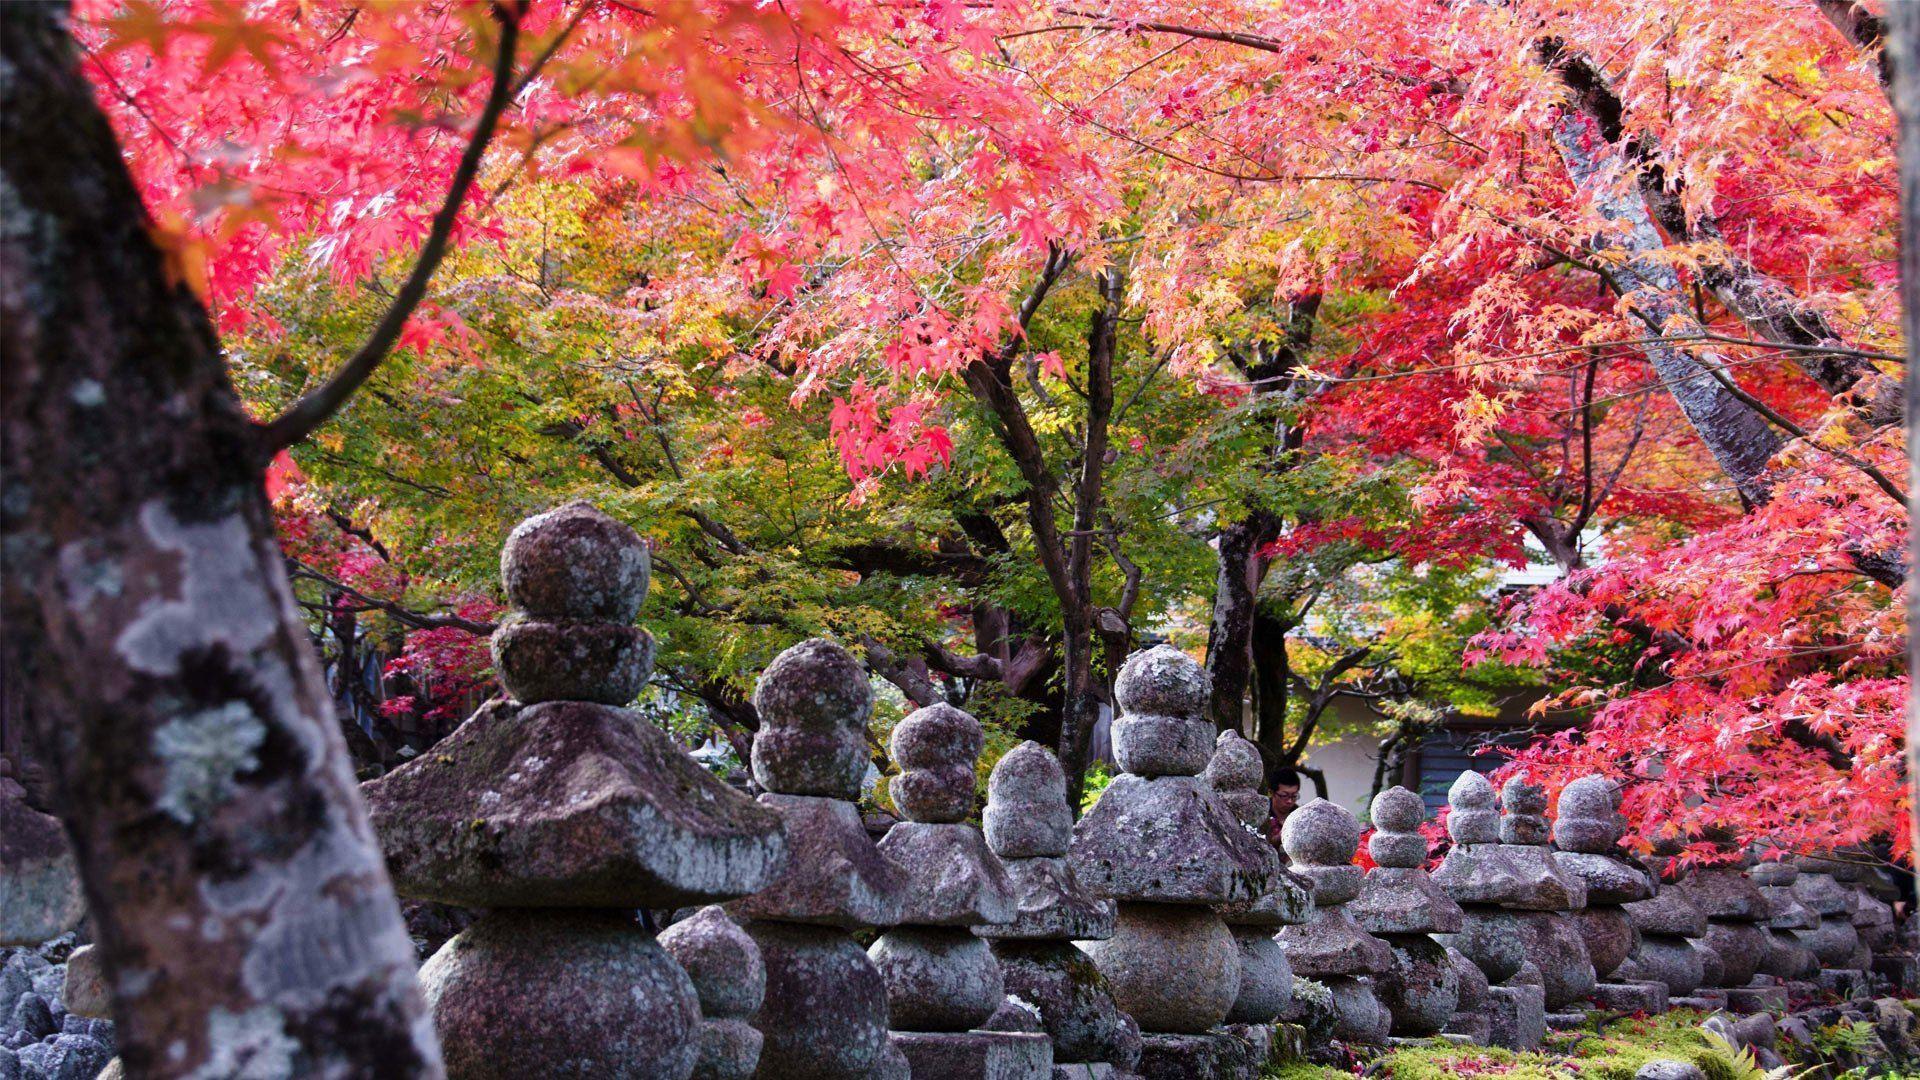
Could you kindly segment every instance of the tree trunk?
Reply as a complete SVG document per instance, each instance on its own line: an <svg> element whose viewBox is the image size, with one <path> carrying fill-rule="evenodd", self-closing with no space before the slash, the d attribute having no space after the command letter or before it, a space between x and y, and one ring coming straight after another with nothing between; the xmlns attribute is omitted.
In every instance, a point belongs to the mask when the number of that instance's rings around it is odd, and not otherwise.
<svg viewBox="0 0 1920 1080"><path fill-rule="evenodd" d="M1251 625L1251 645L1254 673L1254 732L1252 740L1262 753L1267 790L1280 767L1297 767L1299 754L1295 749L1296 739L1288 738L1287 725L1292 674L1285 640L1291 626L1288 622L1256 609Z"/></svg>
<svg viewBox="0 0 1920 1080"><path fill-rule="evenodd" d="M32 688L34 733L74 843L108 973L125 1070L135 1076L440 1076L443 1070L413 973L413 955L355 784L307 633L297 617L264 494L259 438L229 384L209 318L170 257L154 247L150 224L54 4L0 7L0 226L0 416L6 492L0 527L8 567L0 592L11 668Z"/></svg>
<svg viewBox="0 0 1920 1080"><path fill-rule="evenodd" d="M1902 324L1906 345L1907 446L1910 460L1908 492L1920 492L1920 420L1920 334L1920 5L1896 3L1888 6L1893 72L1893 94L1899 129ZM1909 694L1906 748L1908 785L1920 785L1920 700ZM1907 599L1910 678L1920 678L1920 637L1911 632L1920 622L1920 590L1910 589ZM1911 826L1916 845L1920 850L1920 797L1910 798ZM1909 566L1920 566L1920 531L1913 531L1909 544ZM1914 517L1910 504L1909 521Z"/></svg>
<svg viewBox="0 0 1920 1080"><path fill-rule="evenodd" d="M1211 713L1218 730L1236 730L1245 735L1245 704L1251 689L1254 666L1254 633L1257 596L1264 569L1258 552L1277 535L1277 521L1264 511L1257 511L1221 530L1217 544L1216 581L1205 663L1212 680Z"/></svg>

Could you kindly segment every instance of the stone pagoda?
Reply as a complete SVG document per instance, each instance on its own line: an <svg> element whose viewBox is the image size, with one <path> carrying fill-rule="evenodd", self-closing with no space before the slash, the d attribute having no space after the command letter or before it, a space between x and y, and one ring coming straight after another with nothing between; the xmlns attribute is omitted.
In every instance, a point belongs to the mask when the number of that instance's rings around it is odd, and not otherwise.
<svg viewBox="0 0 1920 1080"><path fill-rule="evenodd" d="M866 671L854 657L833 642L816 638L801 642L778 655L762 673L753 696L761 725L751 750L751 773L764 792L757 801L784 821L792 854L785 872L762 891L727 906L758 947L767 972L766 999L755 1021L765 1040L756 1076L766 1080L890 1080L907 1075L907 1064L888 1037L888 994L880 973L850 933L856 929L891 926L902 915L906 877L903 868L880 852L864 830L857 804L868 765L867 728L873 698Z"/></svg>
<svg viewBox="0 0 1920 1080"><path fill-rule="evenodd" d="M987 844L1003 864L1014 896L1015 914L1011 923L975 927L999 961L1006 994L1037 1009L1040 1025L1052 1040L1056 1075L1101 1080L1137 1068L1141 1047L1138 1025L1119 1007L1093 961L1073 943L1111 938L1115 927L1114 901L1095 896L1079 881L1068 858L1073 826L1063 770L1052 752L1029 740L1002 757L990 774L983 823Z"/></svg>
<svg viewBox="0 0 1920 1080"><path fill-rule="evenodd" d="M1747 856L1723 839L1716 846L1733 861L1696 869L1681 886L1708 919L1707 932L1699 943L1713 953L1720 969L1716 986L1726 992L1728 1007L1739 1014L1786 1009L1786 991L1769 976L1760 975L1761 982L1755 982L1761 963L1773 946L1765 923L1772 917L1772 905L1747 874Z"/></svg>
<svg viewBox="0 0 1920 1080"><path fill-rule="evenodd" d="M1770 906L1766 924L1770 944L1757 969L1760 973L1777 979L1792 993L1798 985L1804 998L1819 968L1819 961L1796 933L1817 929L1821 917L1800 901L1792 888L1799 871L1792 861L1782 859L1761 859L1748 873Z"/></svg>
<svg viewBox="0 0 1920 1080"><path fill-rule="evenodd" d="M1706 979L1703 951L1692 944L1707 933L1707 918L1683 889L1664 881L1648 866L1656 887L1653 897L1623 905L1639 936L1638 944L1614 974L1621 980L1659 982L1667 988L1669 1005L1702 1004L1695 996ZM1675 838L1656 841L1653 859L1654 866L1677 854L1681 846ZM1724 1001L1711 1003L1707 1011L1724 1005Z"/></svg>
<svg viewBox="0 0 1920 1080"><path fill-rule="evenodd" d="M1215 731L1203 717L1211 686L1204 670L1182 652L1164 645L1130 655L1116 677L1115 695L1122 712L1111 731L1116 760L1123 771L1076 826L1070 854L1076 872L1090 889L1119 901L1114 936L1085 946L1120 1006L1140 1023L1143 1045L1140 1072L1147 1077L1249 1076L1256 1067L1254 1047L1221 1028L1240 992L1240 962L1234 938L1216 907L1253 902L1274 889L1272 848L1242 825L1199 774L1208 765Z"/></svg>
<svg viewBox="0 0 1920 1080"><path fill-rule="evenodd" d="M906 869L906 886L901 914L867 951L885 982L892 1040L919 1078L991 1077L995 1080L1049 1080L1052 1072L1051 1042L1045 1034L981 1030L1005 997L1000 967L986 941L974 933L975 926L1009 924L1017 913L1011 882L977 827L966 822L973 809L977 758L984 746L984 731L970 714L941 702L912 712L895 727L890 738L891 757L903 770L889 782L893 803L905 819L891 827L879 845L880 853Z"/></svg>
<svg viewBox="0 0 1920 1080"><path fill-rule="evenodd" d="M1513 918L1525 944L1527 962L1538 970L1548 1012L1562 1015L1562 1024L1578 1019L1569 1010L1585 1000L1595 985L1596 975L1580 927L1571 914L1586 907L1585 887L1577 876L1567 873L1550 846L1550 830L1545 814L1549 800L1542 788L1513 776L1502 787L1501 849L1508 868L1519 877L1522 888L1505 906L1524 909Z"/></svg>
<svg viewBox="0 0 1920 1080"><path fill-rule="evenodd" d="M648 551L634 531L581 503L529 518L512 532L501 555L505 592L514 610L495 633L493 658L509 699L488 704L431 751L363 788L399 894L485 911L426 962L419 975L453 1079L609 1076L686 1080L699 1060L703 1021L697 987L636 916L635 910L699 904L750 893L772 881L788 851L779 818L723 784L681 751L663 731L622 707L643 687L651 666L651 639L633 623L649 585Z"/></svg>
<svg viewBox="0 0 1920 1080"><path fill-rule="evenodd" d="M1282 843L1295 872L1312 883L1315 908L1308 922L1283 928L1279 937L1295 973L1320 981L1331 993L1335 1015L1334 1036L1347 1042L1366 1045L1383 1045L1389 1037L1392 1020L1376 992L1375 979L1393 969L1395 959L1385 943L1362 930L1349 907L1360 894L1365 872L1353 863L1362 830L1353 814L1336 803L1316 798L1300 806L1287 818L1282 830Z"/></svg>
<svg viewBox="0 0 1920 1080"><path fill-rule="evenodd" d="M1425 803L1417 793L1401 786L1382 790L1370 806L1374 830L1367 847L1376 867L1367 873L1360 895L1349 907L1359 927L1387 944L1393 963L1375 979L1377 993L1391 1016L1391 1034L1402 1037L1427 1037L1444 1031L1460 1000L1460 973L1448 949L1430 935L1463 930L1463 910L1432 881L1426 869L1427 841L1418 828L1425 816Z"/></svg>
<svg viewBox="0 0 1920 1080"><path fill-rule="evenodd" d="M1462 931L1440 939L1476 965L1488 982L1483 1026L1471 1008L1454 1026L1456 1031L1475 1035L1484 1026L1488 1043L1514 1049L1531 1049L1539 1044L1545 1031L1545 994L1537 979L1522 976L1529 957L1508 904L1533 899L1523 876L1511 866L1508 852L1501 842L1501 823L1493 787L1484 775L1472 770L1461 774L1450 788L1448 828L1452 846L1432 878L1463 911Z"/></svg>
<svg viewBox="0 0 1920 1080"><path fill-rule="evenodd" d="M1618 788L1604 778L1586 775L1567 784L1560 793L1553 830L1557 861L1565 872L1581 881L1586 893L1586 906L1573 914L1597 979L1589 997L1602 1007L1619 1012L1657 1014L1667 1009L1667 987L1656 981L1608 981L1639 944L1639 933L1622 905L1652 898L1656 887L1651 874L1644 867L1624 857L1619 847L1625 824L1618 811Z"/></svg>
<svg viewBox="0 0 1920 1080"><path fill-rule="evenodd" d="M1271 1045L1273 1024L1290 1003L1293 974L1285 953L1273 934L1279 927L1304 922L1312 913L1311 885L1282 866L1277 853L1264 843L1271 815L1271 803L1259 790L1263 766L1258 749L1236 731L1226 730L1217 735L1214 752L1203 777L1238 820L1266 846L1271 857L1274 887L1251 903L1223 904L1219 909L1238 946L1241 971L1240 989L1226 1022L1258 1047Z"/></svg>
<svg viewBox="0 0 1920 1080"><path fill-rule="evenodd" d="M1819 926L1799 933L1801 940L1818 959L1820 966L1816 979L1821 988L1847 997L1867 980L1866 972L1862 964L1863 950L1852 918L1859 906L1859 894L1850 884L1857 879L1855 866L1837 859L1802 857L1794 861L1799 872L1791 887L1799 901L1820 917Z"/></svg>
<svg viewBox="0 0 1920 1080"><path fill-rule="evenodd" d="M708 906L668 928L659 936L660 943L688 975L696 989L703 1018L700 1032L699 1053L692 1080L747 1080L757 1069L764 1038L751 1022L764 1001L765 971L758 948L750 937L727 917L721 906Z"/></svg>

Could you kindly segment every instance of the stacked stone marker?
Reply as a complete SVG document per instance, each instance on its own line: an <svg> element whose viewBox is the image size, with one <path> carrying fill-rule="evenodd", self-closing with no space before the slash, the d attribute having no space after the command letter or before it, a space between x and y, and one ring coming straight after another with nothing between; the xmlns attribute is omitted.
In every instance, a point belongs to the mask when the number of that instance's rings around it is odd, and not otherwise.
<svg viewBox="0 0 1920 1080"><path fill-rule="evenodd" d="M1652 874L1656 889L1652 898L1623 905L1641 939L1627 960L1615 972L1624 979L1659 982L1667 988L1669 1006L1718 1007L1725 1002L1711 1003L1694 998L1706 977L1702 951L1692 944L1707 932L1706 915L1689 899L1684 889L1660 882L1658 874ZM1656 846L1656 855L1678 851L1670 843Z"/></svg>
<svg viewBox="0 0 1920 1080"><path fill-rule="evenodd" d="M1424 867L1428 842L1417 830L1425 815L1425 803L1417 793L1400 786L1382 791L1372 802L1371 816L1375 831L1367 843L1375 868L1368 873L1359 896L1350 906L1360 927L1387 944L1393 963L1375 979L1377 991L1391 1018L1391 1034L1401 1037L1427 1037L1443 1032L1460 1002L1460 973L1447 948L1429 935L1460 932L1465 921L1461 908L1433 882Z"/></svg>
<svg viewBox="0 0 1920 1080"><path fill-rule="evenodd" d="M1350 810L1318 797L1296 808L1283 825L1282 844L1296 872L1312 883L1315 908L1311 919L1302 925L1284 927L1279 937L1295 973L1322 982L1331 993L1335 1015L1334 1036L1348 1042L1367 1045L1385 1044L1390 1034L1391 1018L1375 990L1375 978L1393 967L1394 959L1386 944L1360 928L1348 907L1360 894L1365 872L1353 863L1362 831Z"/></svg>
<svg viewBox="0 0 1920 1080"><path fill-rule="evenodd" d="M1198 775L1208 763L1215 729L1202 718L1211 689L1205 671L1179 651L1164 645L1129 656L1116 677L1115 694L1123 713L1113 726L1114 755L1122 771L1074 830L1071 856L1076 871L1090 888L1119 902L1114 936L1085 946L1121 1006L1137 1020L1144 1034L1140 1072L1150 1079L1246 1076L1255 1069L1253 1047L1220 1027L1239 993L1240 964L1234 939L1215 907L1253 902L1274 887L1271 846L1249 833Z"/></svg>
<svg viewBox="0 0 1920 1080"><path fill-rule="evenodd" d="M907 884L902 912L896 922L868 950L885 983L893 1042L922 1080L980 1077L996 1080L1048 1080L1052 1071L1051 1043L1045 1034L979 1030L993 1015L1004 997L1001 969L986 941L974 933L974 926L1011 923L1017 911L1010 881L976 826L965 823L974 803L976 761L985 741L979 722L963 711L943 703L916 710L896 725L890 740L891 756L903 771L889 782L893 801L904 817L879 843L880 852L906 869Z"/></svg>
<svg viewBox="0 0 1920 1080"><path fill-rule="evenodd" d="M888 990L869 956L851 937L852 929L891 926L902 914L906 881L903 868L880 852L865 832L856 803L868 765L866 738L872 695L864 667L842 647L823 639L810 639L785 650L770 663L757 683L754 699L761 724L750 755L754 779L765 791L757 801L783 819L792 853L786 871L763 891L727 906L759 948L767 972L766 999L755 1022L766 1038L757 1075L762 1080L891 1080L908 1075L906 1061L888 1038Z"/></svg>
<svg viewBox="0 0 1920 1080"><path fill-rule="evenodd" d="M1871 954L1871 972L1884 985L1876 990L1908 997L1920 983L1920 963L1887 901L1898 898L1897 889L1883 870L1871 869L1862 880L1862 904L1852 920L1858 935Z"/></svg>
<svg viewBox="0 0 1920 1080"><path fill-rule="evenodd" d="M1707 934L1699 942L1714 953L1720 970L1716 986L1726 991L1727 1005L1735 1013L1782 1012L1786 1005L1786 990L1767 976L1758 974L1760 964L1772 947L1765 923L1771 916L1773 907L1747 874L1745 854L1724 841L1719 845L1723 853L1739 855L1736 861L1700 868L1688 877L1683 885L1689 896L1708 918Z"/></svg>
<svg viewBox="0 0 1920 1080"><path fill-rule="evenodd" d="M712 777L652 725L622 707L643 687L651 665L651 639L633 623L649 583L647 550L634 532L582 503L525 520L510 536L501 556L505 589L516 612L503 622L493 641L496 667L511 700L486 705L433 750L363 788L398 893L487 911L425 963L420 977L453 1080L613 1076L686 1080L699 1058L702 1019L695 985L636 918L635 909L676 907L742 895L771 881L787 850L778 819Z"/></svg>
<svg viewBox="0 0 1920 1080"><path fill-rule="evenodd" d="M1550 1026L1577 1024L1585 1014L1578 1007L1592 991L1597 979L1581 930L1571 914L1586 907L1585 887L1579 878L1566 872L1550 846L1550 830L1545 814L1548 802L1544 789L1514 776L1502 786L1501 842L1503 855L1524 886L1506 906L1524 909L1513 919L1524 940L1528 964L1539 972Z"/></svg>
<svg viewBox="0 0 1920 1080"><path fill-rule="evenodd" d="M1792 886L1795 896L1821 918L1818 927L1796 933L1819 961L1821 968L1816 977L1819 986L1824 990L1848 997L1865 984L1868 976L1860 966L1861 942L1851 919L1858 907L1860 894L1848 886L1855 877L1853 865L1834 859L1804 857L1794 861L1799 873Z"/></svg>
<svg viewBox="0 0 1920 1080"><path fill-rule="evenodd" d="M1639 942L1639 933L1622 905L1652 898L1656 885L1645 868L1622 857L1618 844L1624 832L1615 785L1598 776L1586 776L1569 783L1560 793L1553 830L1557 861L1566 872L1583 882L1587 905L1574 915L1597 979L1589 997L1600 1006L1618 1012L1656 1014L1667 1009L1667 987L1656 981L1605 981L1624 964Z"/></svg>
<svg viewBox="0 0 1920 1080"><path fill-rule="evenodd" d="M1811 981L1819 969L1819 961L1795 933L1815 929L1820 925L1820 916L1801 902L1791 887L1799 875L1796 866L1788 860L1764 859L1750 871L1750 876L1770 905L1766 924L1770 944L1758 967L1759 972L1779 980L1791 993L1797 988L1803 998L1812 987Z"/></svg>
<svg viewBox="0 0 1920 1080"><path fill-rule="evenodd" d="M1007 871L1017 910L1011 923L977 927L1000 963L1005 993L1038 1011L1040 1024L1053 1041L1054 1076L1063 1080L1104 1080L1137 1067L1141 1048L1138 1025L1116 1004L1104 978L1073 941L1106 939L1115 932L1114 902L1093 895L1078 879L1068 858L1073 826L1063 770L1052 752L1029 740L1002 757L990 775L983 824L986 841Z"/></svg>
<svg viewBox="0 0 1920 1080"><path fill-rule="evenodd" d="M1501 827L1494 788L1484 775L1468 770L1450 787L1448 829L1453 845L1432 879L1463 909L1462 932L1440 939L1473 963L1489 982L1484 1013L1469 1011L1455 1027L1456 1032L1477 1036L1484 1027L1484 1042L1513 1049L1530 1049L1539 1045L1545 1031L1545 994L1543 986L1521 975L1528 958L1525 943L1505 905L1528 897L1525 884L1510 863L1500 839Z"/></svg>
<svg viewBox="0 0 1920 1080"><path fill-rule="evenodd" d="M663 931L658 941L690 977L697 993L703 1018L700 1030L699 1053L692 1080L747 1080L757 1070L764 1038L751 1022L764 1001L765 969L755 942L717 906L709 906Z"/></svg>
<svg viewBox="0 0 1920 1080"><path fill-rule="evenodd" d="M1273 933L1279 927L1304 922L1313 912L1311 886L1281 865L1277 854L1266 844L1273 861L1271 869L1274 886L1253 902L1222 905L1219 909L1238 946L1241 971L1240 989L1227 1018L1228 1025L1255 1046L1257 1056L1263 1059L1271 1052L1272 1025L1290 1003L1293 974L1285 953ZM1235 730L1220 732L1212 757L1203 775L1223 803L1253 836L1265 839L1271 815L1271 802L1258 790L1263 768L1258 750Z"/></svg>

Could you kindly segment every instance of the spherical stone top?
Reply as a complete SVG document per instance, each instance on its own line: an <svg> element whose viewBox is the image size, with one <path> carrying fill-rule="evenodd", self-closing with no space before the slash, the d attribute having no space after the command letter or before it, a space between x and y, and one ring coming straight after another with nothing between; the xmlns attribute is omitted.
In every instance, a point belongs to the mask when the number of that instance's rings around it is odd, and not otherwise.
<svg viewBox="0 0 1920 1080"><path fill-rule="evenodd" d="M510 533L501 552L502 581L510 604L521 612L544 617L627 623L635 620L649 587L651 558L643 541L633 529L581 501L525 519Z"/></svg>
<svg viewBox="0 0 1920 1080"><path fill-rule="evenodd" d="M1576 779L1562 789L1557 803L1558 813L1552 828L1553 841L1563 850L1608 855L1614 851L1623 832L1622 821L1616 809L1614 785L1602 777L1590 775Z"/></svg>
<svg viewBox="0 0 1920 1080"><path fill-rule="evenodd" d="M946 703L938 703L911 712L894 727L889 740L890 755L904 769L932 768L960 764L972 766L984 748L984 732L977 720L966 712Z"/></svg>
<svg viewBox="0 0 1920 1080"><path fill-rule="evenodd" d="M1282 829L1282 847L1294 863L1304 866L1344 866L1352 863L1360 840L1361 828L1356 817L1342 806L1325 799L1315 798L1295 809L1288 817Z"/></svg>
<svg viewBox="0 0 1920 1080"><path fill-rule="evenodd" d="M754 700L761 722L750 756L755 781L770 792L857 800L868 764L865 736L873 696L863 666L842 647L823 638L806 640L782 652L767 666L756 685Z"/></svg>
<svg viewBox="0 0 1920 1080"><path fill-rule="evenodd" d="M1425 815L1425 804L1419 795L1401 785L1383 790L1371 803L1371 816L1373 824L1382 831L1401 833L1416 832Z"/></svg>
<svg viewBox="0 0 1920 1080"><path fill-rule="evenodd" d="M982 817L983 830L990 849L1003 859L1065 856L1070 847L1074 819L1067 801L1064 771L1052 753L1036 742L1025 741L1000 759L989 776L987 805Z"/></svg>
<svg viewBox="0 0 1920 1080"><path fill-rule="evenodd" d="M1255 746L1236 731L1228 730L1221 732L1216 740L1215 749L1203 775L1215 792L1257 792L1263 771L1261 757Z"/></svg>
<svg viewBox="0 0 1920 1080"><path fill-rule="evenodd" d="M1501 803L1507 814L1531 816L1543 815L1549 803L1543 788L1527 782L1519 777L1512 777L1501 787Z"/></svg>
<svg viewBox="0 0 1920 1080"><path fill-rule="evenodd" d="M759 948L750 935L731 920L719 905L702 907L696 914L671 926L659 935L658 942L688 975L698 994L702 1013L708 1020L723 1017L750 1017L759 1010L765 990L765 972Z"/></svg>
<svg viewBox="0 0 1920 1080"><path fill-rule="evenodd" d="M1458 844L1494 843L1499 837L1499 815L1494 808L1495 792L1491 784L1483 774L1469 770L1458 777L1449 790L1449 815L1447 824L1450 837Z"/></svg>
<svg viewBox="0 0 1920 1080"><path fill-rule="evenodd" d="M1211 681L1204 669L1187 655L1170 645L1163 644L1131 654L1120 668L1115 681L1115 695L1124 713L1190 718L1203 717L1211 691Z"/></svg>
<svg viewBox="0 0 1920 1080"><path fill-rule="evenodd" d="M1559 819L1578 818L1591 820L1610 821L1615 813L1614 785L1604 778L1596 775L1588 775L1573 780L1562 789L1557 805Z"/></svg>
<svg viewBox="0 0 1920 1080"><path fill-rule="evenodd" d="M888 782L896 806L908 820L929 823L963 822L973 808L976 760L984 745L984 732L976 720L965 712L943 702L910 713L895 728L890 739L890 754L904 770Z"/></svg>

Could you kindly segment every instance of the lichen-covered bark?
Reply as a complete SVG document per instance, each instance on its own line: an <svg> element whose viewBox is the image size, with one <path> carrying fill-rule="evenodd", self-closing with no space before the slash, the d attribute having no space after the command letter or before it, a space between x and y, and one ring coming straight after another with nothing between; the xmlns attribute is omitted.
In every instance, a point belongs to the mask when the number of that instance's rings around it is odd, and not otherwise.
<svg viewBox="0 0 1920 1080"><path fill-rule="evenodd" d="M79 72L60 6L0 5L0 511L4 637L79 860L108 975L127 1073L151 1077L438 1076L443 1070L412 971L412 954L305 633L294 612L264 497L258 440L227 379L208 317L150 238L150 226L106 121Z"/></svg>

